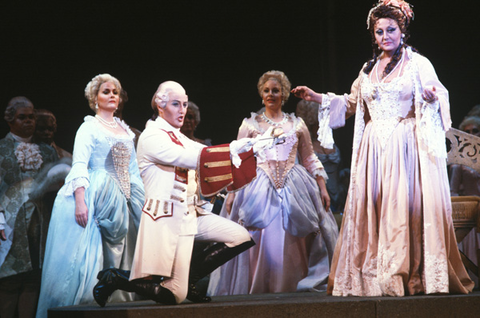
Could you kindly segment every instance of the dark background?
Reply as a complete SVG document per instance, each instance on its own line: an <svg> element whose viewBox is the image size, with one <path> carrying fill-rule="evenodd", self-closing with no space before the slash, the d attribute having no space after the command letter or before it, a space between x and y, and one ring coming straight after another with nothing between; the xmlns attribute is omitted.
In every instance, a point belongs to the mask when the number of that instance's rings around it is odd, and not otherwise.
<svg viewBox="0 0 480 318"><path fill-rule="evenodd" d="M71 152L75 133L85 115L92 114L84 95L84 88L91 78L100 73L109 73L118 78L129 95L129 102L125 105L124 118L131 126L142 129L151 114L150 101L158 85L165 80L176 80L185 87L190 99L200 107L202 120L197 129L198 138L212 138L214 144L229 142L235 138L242 119L262 106L256 87L257 79L266 71L274 69L285 71L294 86L307 85L320 92L347 93L362 65L372 55L370 36L366 29L366 17L375 0L273 1L216 1L157 1L38 1L34 2L18 0L0 4L0 108L2 112L10 99L18 95L28 96L37 108L45 108L54 112L58 120L57 144ZM457 127L468 110L480 102L479 56L480 40L479 1L428 1L412 0L415 14L409 42L432 62L441 81L449 89L453 126ZM336 141L348 161L350 153L353 119L349 125L335 132ZM292 96L283 110L293 112L298 99ZM0 137L8 132L8 125L2 120L0 126Z"/></svg>

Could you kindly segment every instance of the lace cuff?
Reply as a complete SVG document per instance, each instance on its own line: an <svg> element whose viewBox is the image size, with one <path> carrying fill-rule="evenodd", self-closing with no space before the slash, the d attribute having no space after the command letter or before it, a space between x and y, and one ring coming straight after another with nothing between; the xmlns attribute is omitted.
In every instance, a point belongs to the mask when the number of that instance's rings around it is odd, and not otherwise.
<svg viewBox="0 0 480 318"><path fill-rule="evenodd" d="M0 230L4 230L5 228L6 221L5 218L4 214L3 209L1 210L0 211ZM1 209L1 206L0 208Z"/></svg>
<svg viewBox="0 0 480 318"><path fill-rule="evenodd" d="M438 99L438 97L434 102L430 103L430 102L425 101L423 106L421 107L427 107L431 108L434 112L438 112L438 111L440 107L440 103Z"/></svg>
<svg viewBox="0 0 480 318"><path fill-rule="evenodd" d="M319 108L318 119L319 123L319 127L317 132L318 140L323 147L329 149L334 149L334 144L333 133L331 128L329 124L330 124L330 105L331 101L329 96L326 94L322 94L322 103Z"/></svg>
<svg viewBox="0 0 480 318"><path fill-rule="evenodd" d="M74 192L77 188L84 187L86 190L89 186L89 181L87 178L83 177L78 177L80 178L76 178L66 184L65 183L65 188L64 195L67 196L73 195Z"/></svg>
<svg viewBox="0 0 480 318"><path fill-rule="evenodd" d="M428 153L436 157L441 158L446 158L447 156L446 152L445 131L444 131L440 115L438 111L439 107L439 102L438 100L433 103L424 102L421 108L421 118L419 128L419 134L421 139L425 145Z"/></svg>
<svg viewBox="0 0 480 318"><path fill-rule="evenodd" d="M319 176L322 177L327 183L328 177L328 176L324 168L318 168L320 169L315 169L312 173L313 177L316 178Z"/></svg>

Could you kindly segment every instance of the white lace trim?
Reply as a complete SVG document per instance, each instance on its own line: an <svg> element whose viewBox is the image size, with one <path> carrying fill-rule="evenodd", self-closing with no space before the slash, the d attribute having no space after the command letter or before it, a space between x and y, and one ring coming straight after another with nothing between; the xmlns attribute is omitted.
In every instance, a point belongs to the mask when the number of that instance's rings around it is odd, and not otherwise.
<svg viewBox="0 0 480 318"><path fill-rule="evenodd" d="M446 258L440 258L433 254L430 254L427 250L425 253L425 263L424 278L425 290L427 294L436 293L449 293L449 287L448 266Z"/></svg>
<svg viewBox="0 0 480 318"><path fill-rule="evenodd" d="M312 176L315 178L320 177L318 176L322 177L327 183L328 177L328 176L325 170L320 168L317 168L319 169L315 169L312 173Z"/></svg>
<svg viewBox="0 0 480 318"><path fill-rule="evenodd" d="M128 134L132 139L136 137L136 136L130 128L124 121L125 120L120 120L119 118L115 117L114 118L120 125L120 126L126 130Z"/></svg>
<svg viewBox="0 0 480 318"><path fill-rule="evenodd" d="M319 127L317 132L318 140L323 147L329 149L334 149L334 142L332 129L330 126L330 108L331 100L327 94L322 94L322 103L319 108L318 117Z"/></svg>
<svg viewBox="0 0 480 318"><path fill-rule="evenodd" d="M398 296L404 296L404 290L403 281L402 277L398 274L400 262L397 258L395 251L390 249L382 244L378 245L378 255L380 262L378 266L377 271L378 282L383 295Z"/></svg>
<svg viewBox="0 0 480 318"><path fill-rule="evenodd" d="M439 102L438 100L431 104L427 103L421 98L422 94L422 87L417 75L419 71L418 66L415 60L416 56L411 50L410 48L407 48L407 53L412 61L414 61L413 66L412 78L415 88L415 95L414 97L416 109L417 127L417 132L420 140L423 144L429 154L439 158L447 158L445 135L445 130L444 132L441 116L439 110Z"/></svg>
<svg viewBox="0 0 480 318"><path fill-rule="evenodd" d="M424 102L421 107L420 116L420 120L418 126L418 133L422 141L426 147L428 153L436 157L441 158L447 158L445 136L445 132L442 125L442 120L438 111L439 107L439 102L437 101L431 104Z"/></svg>
<svg viewBox="0 0 480 318"><path fill-rule="evenodd" d="M401 109L398 105L402 91L403 93L405 80L411 80L412 76L411 59L405 66L402 75L395 78L390 82L372 83L367 74L363 73L363 79L361 85L361 94L363 99L367 102L374 129L376 133L375 136L379 141L382 149L384 149L393 132L401 120Z"/></svg>
<svg viewBox="0 0 480 318"><path fill-rule="evenodd" d="M69 196L73 195L73 194L77 188L83 187L86 189L88 188L90 184L89 180L85 177L78 177L65 184L65 188L64 193L65 196Z"/></svg>
<svg viewBox="0 0 480 318"><path fill-rule="evenodd" d="M362 269L356 272L345 272L344 275L335 277L335 281L334 288L331 295L338 296L348 296L352 295L357 296L381 296L382 292L379 285L377 275L377 258L371 258L364 265Z"/></svg>

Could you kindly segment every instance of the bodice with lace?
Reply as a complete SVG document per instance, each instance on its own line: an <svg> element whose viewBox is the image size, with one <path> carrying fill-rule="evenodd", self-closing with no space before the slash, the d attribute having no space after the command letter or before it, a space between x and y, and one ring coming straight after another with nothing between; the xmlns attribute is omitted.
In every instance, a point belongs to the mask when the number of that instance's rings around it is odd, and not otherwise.
<svg viewBox="0 0 480 318"><path fill-rule="evenodd" d="M368 74L364 74L361 86L361 94L366 105L381 145L383 149L395 128L401 120L408 118L414 117L414 85L411 61L409 60L403 69L403 73L389 82L373 82Z"/></svg>
<svg viewBox="0 0 480 318"><path fill-rule="evenodd" d="M327 181L327 176L321 163L313 152L310 135L305 123L301 119L296 117L292 114L287 114L288 119L284 124L277 126L283 129L286 135L285 141L276 145L272 148L264 151L265 156L259 156L257 159L257 166L265 171L277 189L284 187L285 180L289 172L295 165L297 153L299 157L298 162L306 168L314 177L321 176ZM258 115L252 112L252 117L244 120L239 130L238 139L248 137L253 138L263 133L271 126Z"/></svg>
<svg viewBox="0 0 480 318"><path fill-rule="evenodd" d="M116 135L105 129L101 125L93 116L87 116L84 123L79 130L76 137L73 158L72 169L66 180L68 189L65 193L70 194L79 187L88 187L89 183L88 174L88 170L102 170L106 172L117 182L127 199L130 198L130 164L132 160L132 155L134 151L133 133L124 122L117 120L122 127L129 133L125 135Z"/></svg>

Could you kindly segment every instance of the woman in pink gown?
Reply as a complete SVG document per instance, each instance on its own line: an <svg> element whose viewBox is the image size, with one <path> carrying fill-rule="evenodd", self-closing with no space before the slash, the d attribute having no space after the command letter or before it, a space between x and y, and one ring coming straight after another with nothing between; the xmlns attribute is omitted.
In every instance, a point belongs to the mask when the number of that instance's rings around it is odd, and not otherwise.
<svg viewBox="0 0 480 318"><path fill-rule="evenodd" d="M450 196L446 165L445 131L449 129L451 124L449 109L448 92L440 82L431 63L404 42L408 39L408 27L413 15L410 5L402 0L382 0L369 13L367 24L373 40L374 58L365 64L352 86L350 95L317 94L307 87L301 86L291 90L296 96L320 103L319 118L320 122L319 139L325 147L333 144L331 129L343 126L346 118L356 113L355 122L350 186L341 230L332 263L328 292L336 296L398 296L437 293L469 293L473 287L460 258L454 234Z"/></svg>

